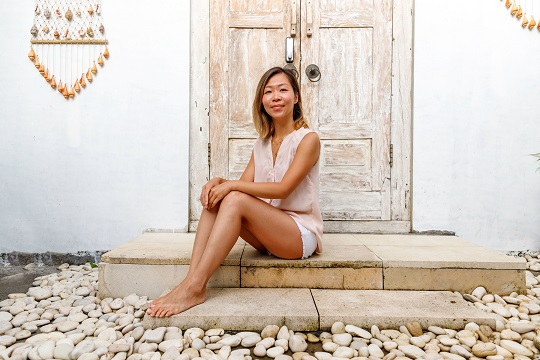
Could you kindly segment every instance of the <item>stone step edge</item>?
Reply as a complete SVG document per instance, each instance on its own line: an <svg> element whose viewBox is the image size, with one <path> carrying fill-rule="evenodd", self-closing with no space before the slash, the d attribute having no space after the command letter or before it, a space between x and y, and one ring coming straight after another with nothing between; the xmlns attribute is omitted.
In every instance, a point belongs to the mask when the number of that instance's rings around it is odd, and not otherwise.
<svg viewBox="0 0 540 360"><path fill-rule="evenodd" d="M228 330L237 330L256 331L267 325L274 324L280 326L285 325L295 331L311 331L328 330L336 320L366 328L376 325L382 329L395 328L412 321L418 321L425 329L429 326L438 326L446 328L461 329L469 322L475 322L480 325L487 325L495 329L497 316L482 311L463 299L461 295L447 291L352 290L297 289L267 288L209 288L207 301L180 314L167 318L155 318L145 315L143 322L144 328L153 328L165 326L176 326L183 329L193 327L206 329L219 327Z"/></svg>

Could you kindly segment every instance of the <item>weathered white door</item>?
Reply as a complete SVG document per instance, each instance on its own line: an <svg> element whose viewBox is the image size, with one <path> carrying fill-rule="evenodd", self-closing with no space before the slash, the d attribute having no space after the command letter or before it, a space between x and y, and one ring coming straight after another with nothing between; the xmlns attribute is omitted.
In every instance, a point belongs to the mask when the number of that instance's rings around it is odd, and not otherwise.
<svg viewBox="0 0 540 360"><path fill-rule="evenodd" d="M321 207L325 221L325 231L364 231L377 232L407 231L409 224L403 224L392 205L391 136L392 87L392 0L210 0L210 175L238 179L250 157L253 143L257 136L253 128L251 117L251 105L258 79L269 67L285 65L285 43L288 36L294 36L295 56L294 64L299 73L305 113L311 127L319 133L321 140ZM321 75L320 80L309 79L305 70L310 64L317 65ZM409 210L399 209L401 215Z"/></svg>
<svg viewBox="0 0 540 360"><path fill-rule="evenodd" d="M321 81L313 82L306 76L302 77L302 90L305 96L306 114L321 137L321 207L324 219L329 221L354 220L390 220L390 130L392 39L392 0L307 0L302 8L302 63L318 65L321 73Z"/></svg>

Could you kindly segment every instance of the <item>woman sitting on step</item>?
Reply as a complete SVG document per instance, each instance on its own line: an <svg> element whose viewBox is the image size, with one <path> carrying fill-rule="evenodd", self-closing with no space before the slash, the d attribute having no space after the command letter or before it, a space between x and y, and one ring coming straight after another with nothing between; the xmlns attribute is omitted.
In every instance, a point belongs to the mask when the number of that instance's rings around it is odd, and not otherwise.
<svg viewBox="0 0 540 360"><path fill-rule="evenodd" d="M255 127L260 137L255 144L251 158L240 179L236 181L214 178L203 186L200 199L204 208L197 228L188 275L175 289L151 303L147 312L150 316L165 317L180 313L206 300L206 284L235 244L239 236L256 249L283 259L302 259L321 252L322 218L319 208L319 164L320 142L317 134L309 129L303 115L299 85L293 73L278 66L264 73L258 84L253 105L253 119Z"/></svg>

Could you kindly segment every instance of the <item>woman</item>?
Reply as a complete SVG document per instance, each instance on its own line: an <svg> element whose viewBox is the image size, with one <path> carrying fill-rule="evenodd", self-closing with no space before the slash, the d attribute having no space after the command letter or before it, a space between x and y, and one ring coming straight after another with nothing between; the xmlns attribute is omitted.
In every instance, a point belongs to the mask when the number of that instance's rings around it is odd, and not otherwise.
<svg viewBox="0 0 540 360"><path fill-rule="evenodd" d="M259 81L253 105L253 121L260 138L255 144L251 158L239 181L230 181L215 177L203 186L200 198L203 208L195 239L189 271L184 280L169 293L153 301L149 306L148 314L157 317L165 317L180 313L205 301L207 282L231 250L239 236L259 251L268 252L279 258L288 259L307 258L315 252L321 253L322 219L318 202L319 171L318 166L320 143L318 135L307 128L303 115L298 82L292 72L276 67L267 71Z"/></svg>

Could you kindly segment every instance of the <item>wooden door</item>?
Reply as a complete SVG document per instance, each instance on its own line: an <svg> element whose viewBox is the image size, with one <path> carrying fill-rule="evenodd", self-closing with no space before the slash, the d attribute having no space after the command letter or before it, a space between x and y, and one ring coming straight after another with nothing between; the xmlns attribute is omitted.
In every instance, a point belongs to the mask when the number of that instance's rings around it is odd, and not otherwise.
<svg viewBox="0 0 540 360"><path fill-rule="evenodd" d="M303 68L313 63L320 68L321 80L313 83L307 76L303 76L301 82L306 104L306 115L321 137L321 210L326 221L391 220L390 167L390 126L392 47L392 0L308 0L303 2L301 38ZM341 223L343 230L347 230L347 223Z"/></svg>
<svg viewBox="0 0 540 360"><path fill-rule="evenodd" d="M285 42L287 36L295 36L295 65L299 72L304 109L311 128L317 131L321 139L321 208L325 222L325 231L336 232L403 232L411 224L398 221L409 210L392 208L392 172L391 167L392 51L392 0L210 0L210 164L210 177L219 176L233 179L239 178L251 154L252 146L257 136L251 121L251 105L258 79L269 67L285 65ZM304 72L309 64L317 65L321 73L320 81L312 82Z"/></svg>

